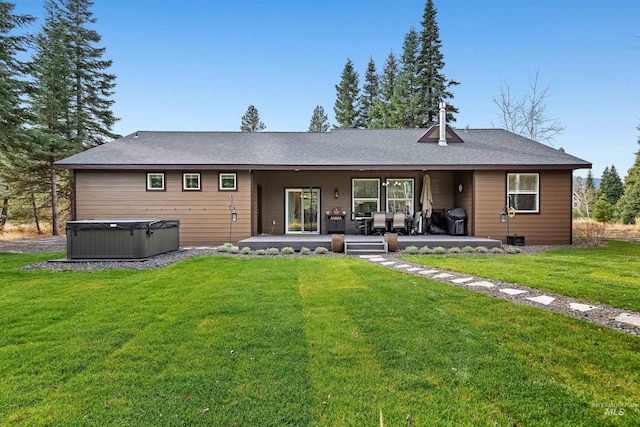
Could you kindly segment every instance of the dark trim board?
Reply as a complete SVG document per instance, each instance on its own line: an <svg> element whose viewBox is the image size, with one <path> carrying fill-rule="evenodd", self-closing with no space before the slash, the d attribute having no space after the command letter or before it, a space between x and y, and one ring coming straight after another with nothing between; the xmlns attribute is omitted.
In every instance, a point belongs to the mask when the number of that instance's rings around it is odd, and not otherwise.
<svg viewBox="0 0 640 427"><path fill-rule="evenodd" d="M318 247L323 247L331 251L331 235L323 234L310 234L308 235L267 235L253 236L238 242L238 248L248 247L252 250L274 248L281 249L285 247L293 247L294 250L299 251L303 246L313 250ZM448 248L470 246L474 247L483 246L489 249L502 246L501 240L464 236L434 235L412 235L408 236L398 235L398 249L402 250L411 245L419 247L428 246L431 248L438 247ZM375 236L345 235L345 241L350 242L370 242L383 241L383 236Z"/></svg>

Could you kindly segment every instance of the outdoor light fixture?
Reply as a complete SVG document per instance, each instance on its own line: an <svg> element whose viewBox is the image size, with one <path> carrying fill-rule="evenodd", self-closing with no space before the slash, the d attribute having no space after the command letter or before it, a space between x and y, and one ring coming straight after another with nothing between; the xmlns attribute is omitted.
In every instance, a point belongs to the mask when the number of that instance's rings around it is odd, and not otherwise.
<svg viewBox="0 0 640 427"><path fill-rule="evenodd" d="M231 214L231 221L233 222L237 222L237 213L235 209L232 209Z"/></svg>
<svg viewBox="0 0 640 427"><path fill-rule="evenodd" d="M334 192L334 196L337 200L339 197L339 192L337 188L336 188Z"/></svg>
<svg viewBox="0 0 640 427"><path fill-rule="evenodd" d="M500 214L500 221L501 223L505 223L507 220L508 213L507 213L506 208L506 206Z"/></svg>

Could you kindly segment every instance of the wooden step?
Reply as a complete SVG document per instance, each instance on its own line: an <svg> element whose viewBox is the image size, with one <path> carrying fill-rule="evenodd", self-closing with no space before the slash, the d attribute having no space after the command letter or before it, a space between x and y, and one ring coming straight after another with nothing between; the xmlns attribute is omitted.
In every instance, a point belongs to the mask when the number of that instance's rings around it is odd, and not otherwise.
<svg viewBox="0 0 640 427"><path fill-rule="evenodd" d="M354 253L365 254L369 254L388 253L388 246L387 242L383 241L372 242L354 241L345 241L344 246L345 254Z"/></svg>

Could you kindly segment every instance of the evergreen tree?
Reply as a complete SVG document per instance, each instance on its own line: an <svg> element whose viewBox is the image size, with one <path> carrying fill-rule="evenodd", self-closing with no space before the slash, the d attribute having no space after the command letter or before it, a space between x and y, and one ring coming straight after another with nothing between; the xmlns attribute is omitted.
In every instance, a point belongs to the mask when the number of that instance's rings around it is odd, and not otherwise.
<svg viewBox="0 0 640 427"><path fill-rule="evenodd" d="M615 205L622 195L624 191L624 187L615 167L613 164L610 170L607 166L603 171L600 184L598 188L598 195L600 196L604 195L611 205Z"/></svg>
<svg viewBox="0 0 640 427"><path fill-rule="evenodd" d="M392 51L388 57L384 67L383 72L380 78L380 86L379 97L373 101L370 114L371 120L369 124L369 128L392 128L393 116L395 116L391 103L394 94L399 71L399 66L395 56Z"/></svg>
<svg viewBox="0 0 640 427"><path fill-rule="evenodd" d="M436 21L436 10L432 0L427 0L424 11L422 25L422 31L420 35L420 48L417 58L418 69L416 76L418 84L420 102L416 112L420 120L418 127L428 127L434 124L437 120L439 112L439 102L454 98L449 88L460 83L452 80L447 80L442 71L444 67L443 55L440 51L441 47L441 42L439 38L439 28ZM453 114L459 110L448 104L447 121L455 121Z"/></svg>
<svg viewBox="0 0 640 427"><path fill-rule="evenodd" d="M613 208L607 197L603 194L597 201L594 206L593 213L593 218L597 221L606 223L611 221L613 214Z"/></svg>
<svg viewBox="0 0 640 427"><path fill-rule="evenodd" d="M375 63L371 57L368 65L363 86L362 94L360 97L359 113L360 127L369 127L372 121L371 110L376 100L378 99L380 91L380 84L379 77L377 73Z"/></svg>
<svg viewBox="0 0 640 427"><path fill-rule="evenodd" d="M95 46L102 39L97 32L88 27L96 22L89 8L94 4L88 0L47 0L44 4L46 13L45 24L36 39L36 47L33 59L33 91L30 97L33 119L30 137L18 151L28 153L31 176L49 180L52 229L54 235L58 234L58 187L63 198L71 192L66 171L59 174L53 167L54 162L75 153L118 137L110 130L117 120L111 110L115 76L106 72L113 62L101 59L106 50ZM43 185L37 182L39 188ZM58 182L60 176L63 180Z"/></svg>
<svg viewBox="0 0 640 427"><path fill-rule="evenodd" d="M592 172L593 171L589 170L586 178L585 185L591 190L595 191L595 186L593 177Z"/></svg>
<svg viewBox="0 0 640 427"><path fill-rule="evenodd" d="M242 116L240 130L243 132L258 132L264 130L266 127L264 123L260 120L259 113L256 107L250 104L245 114Z"/></svg>
<svg viewBox="0 0 640 427"><path fill-rule="evenodd" d="M624 181L625 192L628 187L633 186L636 180L640 180L640 149L636 153L636 157L634 163L630 169L629 169ZM640 146L640 138L638 138L637 142ZM636 129L640 131L640 126Z"/></svg>
<svg viewBox="0 0 640 427"><path fill-rule="evenodd" d="M322 106L319 105L315 107L313 112L308 131L309 132L319 133L328 131L330 126L327 114Z"/></svg>
<svg viewBox="0 0 640 427"><path fill-rule="evenodd" d="M16 172L10 169L6 155L14 152L14 147L25 138L25 129L24 125L28 117L28 112L23 104L23 98L28 89L27 78L28 65L17 58L18 54L26 51L29 34L16 34L16 30L26 26L34 21L33 17L26 15L17 15L13 13L16 4L0 1L0 202L2 206L0 213L0 231L4 228L8 214L9 202L12 193L17 194L17 191L8 185L7 177L16 178Z"/></svg>
<svg viewBox="0 0 640 427"><path fill-rule="evenodd" d="M352 61L348 58L341 75L341 79L340 84L335 86L336 92L336 99L334 107L335 117L340 128L357 128L361 125L358 117L359 105L359 78L358 74L354 69Z"/></svg>
<svg viewBox="0 0 640 427"><path fill-rule="evenodd" d="M624 183L624 192L616 205L616 211L624 224L633 224L640 215L640 150L635 153L636 156L634 164L629 170ZM640 137L637 142L640 146ZM637 129L640 130L640 125Z"/></svg>
<svg viewBox="0 0 640 427"><path fill-rule="evenodd" d="M420 119L418 115L419 105L421 101L420 98L418 78L419 66L417 57L419 49L419 37L417 32L412 27L409 32L405 35L403 46L403 53L401 58L402 64L402 68L399 74L391 102L392 109L397 113L392 123L392 127L409 128L415 128L420 126Z"/></svg>

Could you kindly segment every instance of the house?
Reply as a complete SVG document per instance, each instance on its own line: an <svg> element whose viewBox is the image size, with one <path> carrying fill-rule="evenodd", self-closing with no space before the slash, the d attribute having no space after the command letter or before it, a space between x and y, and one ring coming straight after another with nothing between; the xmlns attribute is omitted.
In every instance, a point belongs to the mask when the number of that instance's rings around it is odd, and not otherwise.
<svg viewBox="0 0 640 427"><path fill-rule="evenodd" d="M219 244L264 234L330 233L329 215L335 210L346 214L345 233L356 233L359 218L375 211L403 211L410 215L423 209L420 199L424 176L429 175L434 212L462 207L467 213L466 230L469 236L506 240L507 230L499 215L507 204L516 210L510 221L510 232L525 235L527 244L569 244L572 239L572 177L574 169L591 168L591 163L502 129L455 129L436 125L429 129L370 129L335 130L325 133L286 132L172 132L140 131L57 162L55 167L70 169L73 176L72 219L180 219L180 244Z"/></svg>

